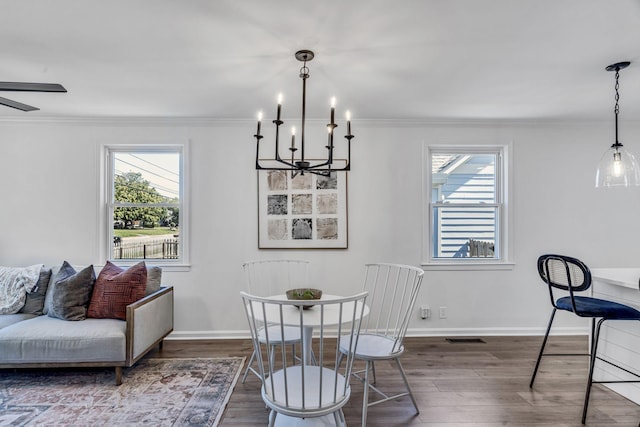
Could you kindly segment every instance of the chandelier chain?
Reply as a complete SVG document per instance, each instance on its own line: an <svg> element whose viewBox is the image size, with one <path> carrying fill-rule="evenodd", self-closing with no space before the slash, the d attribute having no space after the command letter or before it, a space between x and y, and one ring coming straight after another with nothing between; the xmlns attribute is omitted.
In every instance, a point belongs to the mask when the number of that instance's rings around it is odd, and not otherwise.
<svg viewBox="0 0 640 427"><path fill-rule="evenodd" d="M309 76L309 69L306 65L306 61L305 61L303 66L300 69L300 75L298 75L302 78L308 78Z"/></svg>

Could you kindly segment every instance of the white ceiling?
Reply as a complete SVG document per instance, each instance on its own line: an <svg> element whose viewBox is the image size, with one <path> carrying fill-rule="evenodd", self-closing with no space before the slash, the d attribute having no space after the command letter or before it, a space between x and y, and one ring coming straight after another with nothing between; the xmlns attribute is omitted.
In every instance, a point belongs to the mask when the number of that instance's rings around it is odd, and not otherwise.
<svg viewBox="0 0 640 427"><path fill-rule="evenodd" d="M614 75L603 70L609 64L625 60L633 62L621 75L620 119L640 119L640 0L327 0L323 1L283 0L0 0L0 81L57 82L69 89L67 94L0 92L0 96L42 108L28 113L0 106L0 117L181 117L248 119L264 108L268 120L275 114L275 95L284 92L283 116L299 116L301 83L294 52L303 48L314 50L317 56L309 65L308 116L318 118L327 115L330 95L337 96L339 115L348 107L355 118L424 120L457 119L608 119L613 115Z"/></svg>

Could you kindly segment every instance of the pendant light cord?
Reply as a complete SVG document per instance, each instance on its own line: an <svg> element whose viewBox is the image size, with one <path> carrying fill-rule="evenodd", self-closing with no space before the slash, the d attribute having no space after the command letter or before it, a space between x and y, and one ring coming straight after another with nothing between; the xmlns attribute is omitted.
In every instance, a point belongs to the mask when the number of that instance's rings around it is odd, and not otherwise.
<svg viewBox="0 0 640 427"><path fill-rule="evenodd" d="M615 104L614 108L615 122L615 142L614 147L618 147L622 145L618 140L618 126L619 104L619 97L620 99L619 90L619 68L616 68L615 79Z"/></svg>

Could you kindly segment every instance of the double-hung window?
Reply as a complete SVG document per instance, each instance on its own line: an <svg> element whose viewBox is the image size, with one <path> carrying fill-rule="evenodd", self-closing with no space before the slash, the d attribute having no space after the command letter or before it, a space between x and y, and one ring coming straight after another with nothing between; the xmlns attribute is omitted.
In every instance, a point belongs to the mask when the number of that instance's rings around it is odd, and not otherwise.
<svg viewBox="0 0 640 427"><path fill-rule="evenodd" d="M187 263L186 239L187 235L184 166L184 145L134 145L132 146L105 146L106 172L106 217L107 259L125 264L142 260L147 260L159 265L183 265Z"/></svg>
<svg viewBox="0 0 640 427"><path fill-rule="evenodd" d="M426 179L425 209L428 234L426 239L424 252L429 255L425 265L458 266L468 266L509 264L509 238L507 192L508 185L507 178L507 146L432 146L427 149L426 164L427 168Z"/></svg>

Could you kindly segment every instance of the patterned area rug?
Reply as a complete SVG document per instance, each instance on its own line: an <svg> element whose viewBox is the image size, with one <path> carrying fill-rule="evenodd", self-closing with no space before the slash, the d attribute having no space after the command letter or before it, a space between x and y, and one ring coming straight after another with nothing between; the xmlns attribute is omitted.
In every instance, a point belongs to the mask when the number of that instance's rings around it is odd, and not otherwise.
<svg viewBox="0 0 640 427"><path fill-rule="evenodd" d="M151 426L217 426L243 366L244 358L217 358L213 359L143 359L131 368L123 368L123 384L116 387L113 369L51 370L34 370L0 371L0 426L132 426L145 424Z"/></svg>

